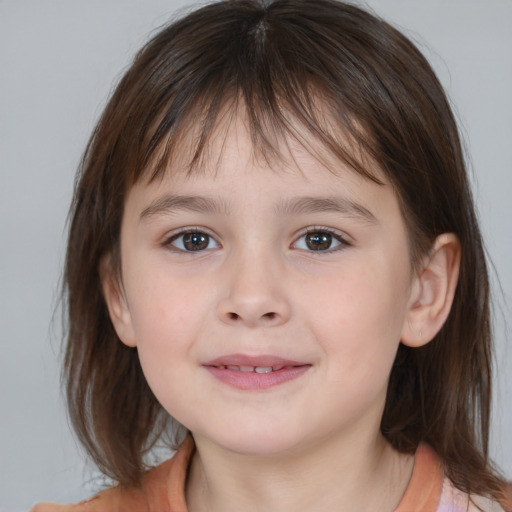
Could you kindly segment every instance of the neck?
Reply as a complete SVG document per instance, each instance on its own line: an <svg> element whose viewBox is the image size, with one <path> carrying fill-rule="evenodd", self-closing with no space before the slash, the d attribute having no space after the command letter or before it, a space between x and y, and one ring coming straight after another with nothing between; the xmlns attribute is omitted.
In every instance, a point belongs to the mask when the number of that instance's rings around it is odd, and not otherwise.
<svg viewBox="0 0 512 512"><path fill-rule="evenodd" d="M398 454L380 434L356 443L352 440L330 439L319 442L295 453L261 457L244 455L227 451L196 436L197 451L192 462L187 488L187 501L190 512L240 512L280 511L308 512L320 510L327 512L379 511L392 512L398 505L410 479L414 457Z"/></svg>

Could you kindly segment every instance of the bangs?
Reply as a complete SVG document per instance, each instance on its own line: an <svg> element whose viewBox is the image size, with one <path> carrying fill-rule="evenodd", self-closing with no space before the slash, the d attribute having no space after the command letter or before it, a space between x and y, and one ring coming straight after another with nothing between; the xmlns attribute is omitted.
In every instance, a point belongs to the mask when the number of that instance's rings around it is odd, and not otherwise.
<svg viewBox="0 0 512 512"><path fill-rule="evenodd" d="M333 157L346 167L379 184L384 184L375 171L378 167L370 156L374 151L368 135L359 122L342 110L338 116L333 115L336 109L320 91L320 87L288 80L283 84L274 84L266 90L255 91L251 80L244 84L238 84L238 88L224 86L224 80L220 80L216 88L212 90L212 80L207 85L208 89L197 91L197 97L189 96L185 103L179 103L175 97L161 116L150 136L146 136L147 143L141 149L142 158L133 179L151 182L162 177L175 168L185 169L187 173L197 172L211 165L212 161L221 156L211 154L212 141L220 139L221 148L223 147L230 127L234 120L243 120L243 128L250 136L254 159L272 168L288 159L292 154L289 144L297 144L317 159L328 170L337 173L332 163Z"/></svg>
<svg viewBox="0 0 512 512"><path fill-rule="evenodd" d="M290 141L297 143L325 164L326 156L333 157L370 180L381 183L368 163L378 152L369 126L365 126L365 114L357 111L357 102L362 103L360 80L354 83L354 72L348 55L343 66L343 53L333 56L332 41L318 37L314 16L309 27L294 27L283 13L274 17L272 11L275 6L271 4L266 10L256 9L251 20L244 16L244 23L226 19L227 32L209 32L210 23L193 27L197 34L194 44L184 46L179 32L193 28L172 25L142 50L136 60L140 68L152 69L151 77L142 83L133 108L137 110L129 118L139 121L137 137L128 132L122 139L126 141L142 141L136 151L131 184L142 179L152 181L171 168L178 158L190 172L201 167L208 158L209 143L226 122L243 112L245 127L250 135L255 157L270 166L282 159ZM243 8L245 2L239 2L237 8ZM324 57L324 62L317 61L320 55Z"/></svg>

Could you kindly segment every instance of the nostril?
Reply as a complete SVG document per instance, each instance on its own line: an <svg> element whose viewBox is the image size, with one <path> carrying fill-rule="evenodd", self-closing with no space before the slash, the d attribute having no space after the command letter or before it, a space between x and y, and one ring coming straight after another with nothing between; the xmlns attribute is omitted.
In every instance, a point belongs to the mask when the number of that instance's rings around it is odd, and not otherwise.
<svg viewBox="0 0 512 512"><path fill-rule="evenodd" d="M261 318L265 320L270 320L268 321L274 320L277 316L278 315L274 312L270 312L263 314ZM237 320L241 318L242 317L238 314L234 312L230 312L229 311L228 316L230 320Z"/></svg>

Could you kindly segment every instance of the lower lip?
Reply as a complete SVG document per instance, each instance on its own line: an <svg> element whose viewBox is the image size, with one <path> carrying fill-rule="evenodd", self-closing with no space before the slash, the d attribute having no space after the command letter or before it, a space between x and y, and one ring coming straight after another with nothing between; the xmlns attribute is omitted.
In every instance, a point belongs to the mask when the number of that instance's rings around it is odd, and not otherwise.
<svg viewBox="0 0 512 512"><path fill-rule="evenodd" d="M311 368L311 364L298 366L286 367L279 370L266 373L244 372L235 370L223 369L212 366L205 366L206 369L217 379L225 384L240 390L265 390L285 383L295 379L306 373Z"/></svg>

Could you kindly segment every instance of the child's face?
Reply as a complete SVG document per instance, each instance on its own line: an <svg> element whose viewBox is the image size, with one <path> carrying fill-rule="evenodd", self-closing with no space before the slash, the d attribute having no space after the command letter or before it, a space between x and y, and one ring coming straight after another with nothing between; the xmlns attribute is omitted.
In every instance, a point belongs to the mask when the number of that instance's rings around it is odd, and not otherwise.
<svg viewBox="0 0 512 512"><path fill-rule="evenodd" d="M144 373L155 395L169 413L201 439L241 453L278 454L340 436L352 439L362 436L377 436L386 394L388 378L412 302L413 279L404 222L392 187L369 182L333 159L331 174L310 154L294 145L292 152L295 163L275 165L273 170L254 162L249 136L240 124L233 124L224 143L222 158L217 158L221 140L210 151L212 167L187 176L176 166L161 182L134 185L127 198L121 234L123 300L111 306L117 331L124 342L137 347Z"/></svg>

